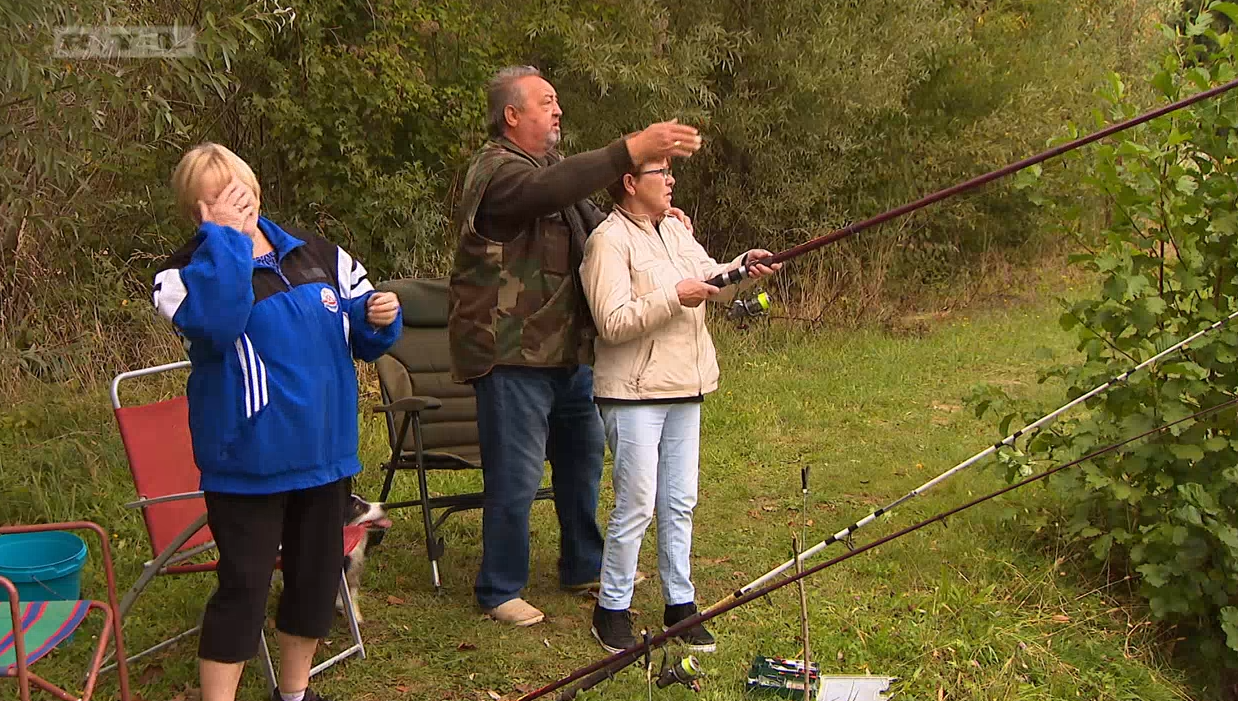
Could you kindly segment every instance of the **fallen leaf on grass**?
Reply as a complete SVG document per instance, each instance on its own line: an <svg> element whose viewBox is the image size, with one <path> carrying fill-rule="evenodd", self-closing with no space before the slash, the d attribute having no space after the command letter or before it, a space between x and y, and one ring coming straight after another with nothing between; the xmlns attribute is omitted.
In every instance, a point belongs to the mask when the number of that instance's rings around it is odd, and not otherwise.
<svg viewBox="0 0 1238 701"><path fill-rule="evenodd" d="M1059 614L1052 616L1052 620L1059 623L1067 623L1071 620L1069 616L1064 614Z"/></svg>
<svg viewBox="0 0 1238 701"><path fill-rule="evenodd" d="M538 688L533 685L529 684L516 684L515 687L516 690L523 694L530 694Z"/></svg>
<svg viewBox="0 0 1238 701"><path fill-rule="evenodd" d="M151 665L146 667L139 676L137 681L139 685L148 685L157 680L163 676L163 671L162 666L157 665Z"/></svg>
<svg viewBox="0 0 1238 701"><path fill-rule="evenodd" d="M763 511L772 512L778 510L778 507L770 505L764 505L761 507Z"/></svg>
<svg viewBox="0 0 1238 701"><path fill-rule="evenodd" d="M762 517L759 511L755 509L747 511L749 517L755 520L761 520Z"/></svg>
<svg viewBox="0 0 1238 701"><path fill-rule="evenodd" d="M477 649L476 645L469 642L462 642L457 645L457 650L462 651L469 651Z"/></svg>
<svg viewBox="0 0 1238 701"><path fill-rule="evenodd" d="M489 697L495 701L499 701L502 697L500 694L492 690L487 690L486 693Z"/></svg>
<svg viewBox="0 0 1238 701"><path fill-rule="evenodd" d="M387 596L387 603L394 606L398 605L402 605L406 603L404 600L392 595Z"/></svg>
<svg viewBox="0 0 1238 701"><path fill-rule="evenodd" d="M944 701L945 697L945 692L944 687L939 687L937 694L938 701Z"/></svg>
<svg viewBox="0 0 1238 701"><path fill-rule="evenodd" d="M394 689L401 694L405 694L409 692L409 688L404 685L397 685Z"/></svg>

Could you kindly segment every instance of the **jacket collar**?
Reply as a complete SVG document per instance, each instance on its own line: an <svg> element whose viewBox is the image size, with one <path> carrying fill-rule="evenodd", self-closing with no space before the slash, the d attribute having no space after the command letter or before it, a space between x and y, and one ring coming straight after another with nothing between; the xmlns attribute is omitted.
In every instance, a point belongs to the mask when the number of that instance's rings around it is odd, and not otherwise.
<svg viewBox="0 0 1238 701"><path fill-rule="evenodd" d="M658 230L653 218L647 215L633 213L617 204L613 208L643 231L649 234L657 234ZM666 221L665 217L660 221Z"/></svg>
<svg viewBox="0 0 1238 701"><path fill-rule="evenodd" d="M260 216L257 223L258 227L266 237L275 250L278 260L282 261L288 253L300 246L304 245L305 241L292 235L265 217Z"/></svg>

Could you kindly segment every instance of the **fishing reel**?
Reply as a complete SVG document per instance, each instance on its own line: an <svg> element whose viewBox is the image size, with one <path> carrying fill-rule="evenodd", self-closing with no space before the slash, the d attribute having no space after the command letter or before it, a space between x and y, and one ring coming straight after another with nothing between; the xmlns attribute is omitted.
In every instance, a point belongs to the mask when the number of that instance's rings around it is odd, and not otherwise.
<svg viewBox="0 0 1238 701"><path fill-rule="evenodd" d="M701 692L700 678L704 675L696 656L691 655L677 659L672 663L668 664L669 658L664 652L662 668L655 683L658 688L662 689L675 684L680 684L696 692Z"/></svg>
<svg viewBox="0 0 1238 701"><path fill-rule="evenodd" d="M768 314L771 305L769 295L762 291L754 297L747 299L737 298L732 304L727 313L727 318L734 321L743 321L751 318Z"/></svg>

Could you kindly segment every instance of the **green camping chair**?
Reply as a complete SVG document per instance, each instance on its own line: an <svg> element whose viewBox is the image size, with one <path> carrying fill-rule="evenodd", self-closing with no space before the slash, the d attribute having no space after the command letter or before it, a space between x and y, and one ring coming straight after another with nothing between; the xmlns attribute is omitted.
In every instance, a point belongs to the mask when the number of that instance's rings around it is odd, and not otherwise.
<svg viewBox="0 0 1238 701"><path fill-rule="evenodd" d="M483 507L482 492L431 496L426 473L431 470L481 469L475 394L471 385L455 383L451 378L447 328L448 309L447 278L421 279L410 278L383 283L379 289L396 293L401 303L404 326L400 340L376 363L383 405L373 411L385 414L391 457L383 467L386 474L379 502L387 502L397 470L416 470L418 481L418 493L416 499L385 504L387 509L420 506L432 579L436 591L443 587L438 564L446 546L438 531L450 514ZM539 489L535 499L553 499L552 488Z"/></svg>

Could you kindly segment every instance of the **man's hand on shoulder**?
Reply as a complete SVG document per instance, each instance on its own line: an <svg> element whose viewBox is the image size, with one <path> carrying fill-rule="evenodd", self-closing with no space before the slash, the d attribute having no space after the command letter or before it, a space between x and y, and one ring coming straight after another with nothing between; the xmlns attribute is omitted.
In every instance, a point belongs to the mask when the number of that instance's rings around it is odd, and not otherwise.
<svg viewBox="0 0 1238 701"><path fill-rule="evenodd" d="M681 209L677 207L672 207L667 210L665 214L680 220L690 233L694 234L694 228L690 217Z"/></svg>

